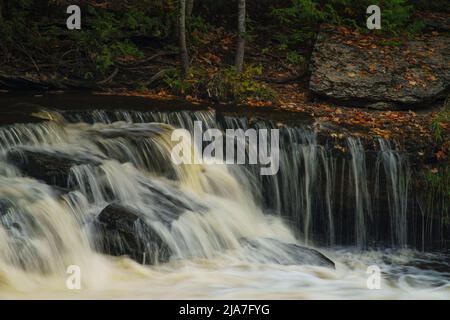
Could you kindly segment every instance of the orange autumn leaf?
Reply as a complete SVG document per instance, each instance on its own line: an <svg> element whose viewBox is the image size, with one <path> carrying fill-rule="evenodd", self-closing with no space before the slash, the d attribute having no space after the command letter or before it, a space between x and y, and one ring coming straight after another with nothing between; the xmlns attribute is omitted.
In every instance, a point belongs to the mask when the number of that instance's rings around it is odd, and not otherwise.
<svg viewBox="0 0 450 320"><path fill-rule="evenodd" d="M436 156L438 160L442 160L446 158L446 154L441 150L439 150L436 154Z"/></svg>

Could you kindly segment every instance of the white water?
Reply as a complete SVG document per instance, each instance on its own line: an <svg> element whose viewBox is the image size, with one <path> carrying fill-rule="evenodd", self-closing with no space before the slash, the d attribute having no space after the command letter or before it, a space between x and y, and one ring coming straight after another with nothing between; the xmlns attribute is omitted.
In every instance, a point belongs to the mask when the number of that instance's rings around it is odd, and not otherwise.
<svg viewBox="0 0 450 320"><path fill-rule="evenodd" d="M113 122L104 114L100 112L94 114L94 124L76 123L52 123L37 125L22 125L0 129L0 198L10 203L0 218L0 298L139 298L162 299L178 298L231 299L330 299L369 299L450 298L450 269L448 255L419 254L413 251L360 251L349 248L320 249L336 263L336 270L314 266L284 266L272 263L273 255L289 259L289 254L269 243L267 252L253 252L241 244L241 238L256 239L272 238L289 243L299 243L292 227L278 216L268 215L255 192L259 185L238 168L222 166L187 166L173 168L170 164L170 129L165 125L148 122L156 121L189 128L189 122L182 116L171 119L165 115L153 115L152 119L121 113L124 122ZM155 266L143 266L125 257L113 257L99 254L94 250L91 223L112 198L144 214L145 221L155 227L174 252L171 262ZM72 168L70 182L76 190L60 197L55 189L33 179L22 177L19 171L5 162L5 152L17 146L48 152L58 152L95 161L99 165L80 165ZM305 196L298 208L306 208L300 219L303 226L302 242L310 244L313 231L314 211L309 193L313 191L318 158L327 163L325 154L309 145L300 148L305 164L303 172L293 165L294 174L305 175L305 184L299 187ZM169 228L162 222L173 213L160 203L161 195L167 194L189 207ZM82 270L82 289L73 291L66 288L66 267L77 264ZM366 268L374 263L384 271L381 290L368 290ZM280 188L276 180L278 210L282 210L281 201L289 202L288 181ZM366 193L361 181L356 183L357 206L364 206ZM355 214L356 230L364 230L365 213L363 208ZM145 133L145 139L137 147L130 144L129 133ZM354 158L353 175L363 180L361 159ZM422 267L436 260L447 272L427 271ZM330 237L334 239L333 217L329 208L327 218L330 227ZM201 120L211 125L212 119L200 113ZM357 234L357 244L362 246L364 234ZM358 144L352 143L352 152L358 156ZM329 182L332 169L326 171Z"/></svg>

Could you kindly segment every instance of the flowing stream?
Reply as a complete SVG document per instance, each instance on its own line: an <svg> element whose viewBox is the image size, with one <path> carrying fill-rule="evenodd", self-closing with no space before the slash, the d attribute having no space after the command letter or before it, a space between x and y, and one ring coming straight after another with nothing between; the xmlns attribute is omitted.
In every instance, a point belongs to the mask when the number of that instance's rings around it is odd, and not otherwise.
<svg viewBox="0 0 450 320"><path fill-rule="evenodd" d="M359 138L347 138L348 156L336 156L329 142L322 142L312 128L306 125L281 125L264 120L250 122L247 117L219 116L212 110L197 111L147 112L97 109L90 111L52 111L46 113L47 122L0 126L0 298L64 298L235 299L362 299L450 298L450 254L446 245L449 238L445 220L418 201L420 194L413 185L413 173L407 157L396 146L394 141L377 140L377 152L368 152ZM184 128L192 132L194 120L202 121L203 127L221 129L280 128L280 170L276 176L260 176L258 165L173 165L170 156L172 148L171 133L174 128ZM95 227L99 214L112 202L139 212L141 221L152 228L171 251L169 261L158 263L157 253L149 249L147 255L131 258L100 253L98 231ZM71 160L66 176L47 181L42 172L24 172L10 159L13 153L44 155ZM315 248L334 261L336 269L313 265L297 265L285 243ZM81 271L81 290L69 290L66 285L67 267L77 265ZM377 265L382 272L381 290L369 290L367 267ZM142 238L152 242L146 228L136 229Z"/></svg>

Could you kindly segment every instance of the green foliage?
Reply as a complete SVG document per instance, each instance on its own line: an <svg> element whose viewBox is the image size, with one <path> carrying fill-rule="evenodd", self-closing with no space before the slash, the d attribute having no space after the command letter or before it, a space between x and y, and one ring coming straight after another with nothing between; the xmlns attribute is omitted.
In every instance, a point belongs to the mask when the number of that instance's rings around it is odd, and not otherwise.
<svg viewBox="0 0 450 320"><path fill-rule="evenodd" d="M444 215L444 221L448 226L450 223L450 166L447 162L447 164L437 169L429 170L425 172L425 180L426 184L424 193L426 197L430 199L434 199L435 205L438 205L441 209Z"/></svg>
<svg viewBox="0 0 450 320"><path fill-rule="evenodd" d="M287 59L289 63L295 66L300 66L304 64L305 62L305 58L297 52L295 51L291 51L287 53Z"/></svg>
<svg viewBox="0 0 450 320"><path fill-rule="evenodd" d="M244 69L242 73L238 73L234 67L230 67L220 71L208 82L208 91L213 98L220 100L242 102L249 98L262 100L263 101L276 101L276 95L272 90L256 80L254 80L262 75L262 67L259 65L247 65Z"/></svg>
<svg viewBox="0 0 450 320"><path fill-rule="evenodd" d="M282 27L279 32L275 33L275 38L280 44L280 49L285 50L292 47L297 46L301 43L314 38L315 34L314 26L319 22L325 20L324 12L321 10L317 1L311 0L291 0L291 6L272 9L272 15ZM285 28L289 28L292 32L287 33Z"/></svg>
<svg viewBox="0 0 450 320"><path fill-rule="evenodd" d="M401 27L405 26L409 21L412 9L412 5L408 4L406 0L391 0L381 6L382 12L382 16L384 23L387 27L388 30L396 30Z"/></svg>
<svg viewBox="0 0 450 320"><path fill-rule="evenodd" d="M195 15L188 17L186 25L187 25L187 29L188 33L200 32L201 33L206 33L210 32L213 28L213 26L206 21L203 17L199 16L193 16Z"/></svg>
<svg viewBox="0 0 450 320"><path fill-rule="evenodd" d="M249 65L245 67L243 73L238 73L234 67L225 68L210 76L206 70L196 67L192 67L186 77L183 79L178 71L174 71L166 76L165 83L172 93L178 95L188 95L205 98L206 97L214 99L218 101L226 101L243 102L247 99L258 99L262 101L276 101L276 94L268 87L256 80L256 78L262 75L262 67Z"/></svg>
<svg viewBox="0 0 450 320"><path fill-rule="evenodd" d="M116 12L105 11L101 11L89 6L88 9L88 16L85 27L81 30L70 34L77 44L77 49L90 58L96 66L97 71L103 74L113 66L118 58L125 58L129 57L136 58L142 58L143 54L133 42L131 42L130 37L143 34L158 37L165 35L168 31L161 27L160 19L147 16L144 12L133 10L129 11L122 15Z"/></svg>
<svg viewBox="0 0 450 320"><path fill-rule="evenodd" d="M146 85L145 84L145 83L138 81L137 83L136 81L135 87L134 89L139 93L144 93L148 91L148 89Z"/></svg>
<svg viewBox="0 0 450 320"><path fill-rule="evenodd" d="M86 79L90 79L107 72L117 63L118 59L137 59L143 57L143 54L136 44L132 41L133 37L144 36L162 40L170 36L173 31L172 17L156 11L148 11L152 6L142 11L136 0L133 6L126 10L120 10L120 7L104 8L98 8L87 4L83 5L82 30L68 31L65 27L64 17L65 9L68 4L64 1L54 1L20 0L8 2L7 12L0 21L0 45L4 46L15 55L17 51L21 54L27 51L27 56L32 55L37 59L41 57L46 58L52 53L58 50L69 52L72 58L83 62L85 70L78 70L80 76ZM156 1L149 5L157 6ZM59 20L64 24L53 23ZM120 2L112 5L120 6Z"/></svg>
<svg viewBox="0 0 450 320"><path fill-rule="evenodd" d="M130 32L134 34L143 35L149 35L158 38L164 38L168 36L170 32L168 26L164 24L160 17L153 17L149 15L142 11L135 10L131 10L126 12L122 20L120 20L121 29Z"/></svg>
<svg viewBox="0 0 450 320"><path fill-rule="evenodd" d="M445 105L439 112L437 112L433 119L431 126L432 134L433 132L433 137L436 142L436 143L440 144L444 142L444 131L442 127L442 125L448 125L450 122L450 107L449 105Z"/></svg>
<svg viewBox="0 0 450 320"><path fill-rule="evenodd" d="M445 215L444 217L446 224L450 224L450 163L448 159L444 163L435 168L428 170L425 174L426 187L425 194L432 201L440 206ZM448 126L450 123L450 98L449 97L443 107L434 117L431 126L434 140L444 151L445 147L449 151L448 143L450 142L448 135L442 126Z"/></svg>
<svg viewBox="0 0 450 320"><path fill-rule="evenodd" d="M421 22L415 22L411 20L411 16L414 8L407 0L392 0L390 1L380 1L380 5L382 10L382 21L385 32L397 34L402 32L405 32L408 37L410 37L417 33L421 32L425 25Z"/></svg>
<svg viewBox="0 0 450 320"><path fill-rule="evenodd" d="M197 96L201 95L201 90L205 89L205 86L207 75L206 71L200 68L191 67L187 75L183 78L178 70L174 70L166 74L164 81L166 85L174 95L188 95Z"/></svg>
<svg viewBox="0 0 450 320"><path fill-rule="evenodd" d="M298 22L311 23L315 23L321 21L325 18L324 13L320 8L318 1L310 0L292 0L292 5L289 7L274 9L271 13L279 19L281 23L286 24L290 24Z"/></svg>
<svg viewBox="0 0 450 320"><path fill-rule="evenodd" d="M29 22L29 16L32 11L34 4L34 0L20 0L16 1L12 1L7 8L9 9L8 16L0 20L0 46L13 47L17 48L19 46L23 47L38 48L42 47L42 46L48 38L42 36L39 32L38 26L34 23Z"/></svg>
<svg viewBox="0 0 450 320"><path fill-rule="evenodd" d="M202 43L201 39L209 33L214 27L206 21L203 17L199 16L194 16L194 15L187 18L186 27L187 25L187 34L189 38L188 44L195 46L201 45Z"/></svg>
<svg viewBox="0 0 450 320"><path fill-rule="evenodd" d="M343 25L366 32L367 31L366 24L367 17L366 10L368 6L374 4L380 6L382 14L382 26L381 33L388 34L405 34L410 37L422 31L424 26L422 22L416 22L412 21L411 17L414 7L406 0L334 0L330 1L320 0L291 0L291 5L273 9L272 12L273 17L277 19L282 26L288 27L293 31L287 34L283 28L280 33L276 34L276 38L285 49L297 45L314 37L319 23L325 22L330 24Z"/></svg>
<svg viewBox="0 0 450 320"><path fill-rule="evenodd" d="M380 41L380 45L384 46L397 47L402 46L404 43L404 41L399 40L381 39Z"/></svg>

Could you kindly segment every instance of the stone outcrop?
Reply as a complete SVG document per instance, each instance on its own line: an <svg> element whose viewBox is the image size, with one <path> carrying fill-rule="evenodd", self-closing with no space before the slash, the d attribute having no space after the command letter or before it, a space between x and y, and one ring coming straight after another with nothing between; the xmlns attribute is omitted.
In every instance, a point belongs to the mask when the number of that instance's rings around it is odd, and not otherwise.
<svg viewBox="0 0 450 320"><path fill-rule="evenodd" d="M446 96L450 86L450 38L445 36L434 36L420 40L408 41L399 46L387 45L366 45L363 39L344 37L328 32L321 32L318 37L312 57L310 89L317 96L357 106L368 106L377 109L412 108L423 105Z"/></svg>

